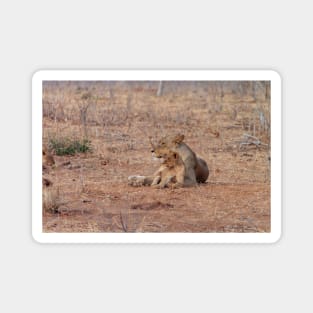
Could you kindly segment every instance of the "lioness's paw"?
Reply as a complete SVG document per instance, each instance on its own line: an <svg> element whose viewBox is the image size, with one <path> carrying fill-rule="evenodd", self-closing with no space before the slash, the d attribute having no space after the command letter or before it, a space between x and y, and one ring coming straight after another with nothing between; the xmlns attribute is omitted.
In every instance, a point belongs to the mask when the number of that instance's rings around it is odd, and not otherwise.
<svg viewBox="0 0 313 313"><path fill-rule="evenodd" d="M181 188L185 186L181 183L177 183L179 182L173 184L172 183L171 188L176 189L177 188Z"/></svg>
<svg viewBox="0 0 313 313"><path fill-rule="evenodd" d="M160 189L162 187L158 184L153 184L155 185L151 185L151 187L156 189Z"/></svg>
<svg viewBox="0 0 313 313"><path fill-rule="evenodd" d="M128 177L128 185L135 186L140 186L144 185L144 182L145 178L146 177L137 175L133 175Z"/></svg>

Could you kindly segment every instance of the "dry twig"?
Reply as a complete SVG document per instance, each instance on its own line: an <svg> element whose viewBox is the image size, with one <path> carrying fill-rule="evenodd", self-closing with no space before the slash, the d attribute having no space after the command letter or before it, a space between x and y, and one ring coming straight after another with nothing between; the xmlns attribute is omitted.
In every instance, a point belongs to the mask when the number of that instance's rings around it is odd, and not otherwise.
<svg viewBox="0 0 313 313"><path fill-rule="evenodd" d="M243 134L243 141L240 142L239 150L240 149L244 146L250 145L254 145L259 148L263 146L268 146L268 144L262 143L257 137L247 134Z"/></svg>

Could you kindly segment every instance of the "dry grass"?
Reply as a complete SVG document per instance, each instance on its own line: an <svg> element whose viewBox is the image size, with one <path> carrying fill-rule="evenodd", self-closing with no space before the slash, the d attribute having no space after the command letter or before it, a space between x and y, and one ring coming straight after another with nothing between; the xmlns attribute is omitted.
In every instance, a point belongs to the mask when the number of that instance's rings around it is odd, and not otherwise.
<svg viewBox="0 0 313 313"><path fill-rule="evenodd" d="M63 204L57 213L44 213L44 231L90 232L124 231L151 232L191 231L196 232L255 232L270 231L270 102L267 83L236 82L222 83L194 82L164 83L161 97L157 95L159 82L96 82L92 83L82 82L44 83L43 92L43 143L47 145L54 138L74 138L91 140L91 152L70 156L55 156L56 167L49 172L55 187L60 189ZM137 174L150 175L159 165L151 160L148 136L158 139L162 134L183 132L188 145L209 163L210 173L208 183L194 188L154 190L148 187L127 187L127 176ZM255 143L249 142L253 136Z"/></svg>

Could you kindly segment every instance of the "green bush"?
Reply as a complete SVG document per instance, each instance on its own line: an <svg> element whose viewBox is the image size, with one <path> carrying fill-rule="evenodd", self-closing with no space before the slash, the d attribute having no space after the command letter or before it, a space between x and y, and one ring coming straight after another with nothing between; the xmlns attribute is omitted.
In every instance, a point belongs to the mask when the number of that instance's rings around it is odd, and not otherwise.
<svg viewBox="0 0 313 313"><path fill-rule="evenodd" d="M49 148L55 152L55 154L60 156L65 155L73 155L77 153L83 153L90 152L91 150L91 144L90 140L86 139L78 140L80 139L61 138L57 138L59 139L53 138L55 139L50 139L49 144Z"/></svg>

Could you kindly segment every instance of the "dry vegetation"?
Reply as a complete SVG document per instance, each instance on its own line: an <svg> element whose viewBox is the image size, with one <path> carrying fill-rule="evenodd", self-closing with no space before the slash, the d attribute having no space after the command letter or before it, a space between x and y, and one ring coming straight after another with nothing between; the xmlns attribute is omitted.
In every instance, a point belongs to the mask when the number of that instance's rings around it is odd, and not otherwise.
<svg viewBox="0 0 313 313"><path fill-rule="evenodd" d="M52 182L53 186L43 186L43 231L48 232L270 232L270 87L268 82L163 82L162 94L158 96L159 82L43 82L43 144L52 152L55 162L53 166L45 166L43 172L45 178ZM148 187L132 187L127 185L127 177L134 174L150 175L160 166L151 157L148 135L156 139L165 134L180 132L185 135L185 142L199 155L207 161L210 171L208 182L197 187L174 189L168 188L159 190ZM57 148L65 142L75 143L68 153L58 153Z"/></svg>

